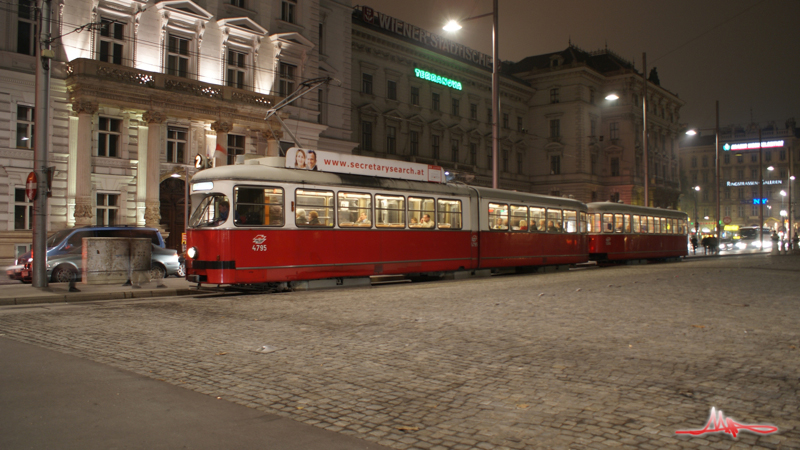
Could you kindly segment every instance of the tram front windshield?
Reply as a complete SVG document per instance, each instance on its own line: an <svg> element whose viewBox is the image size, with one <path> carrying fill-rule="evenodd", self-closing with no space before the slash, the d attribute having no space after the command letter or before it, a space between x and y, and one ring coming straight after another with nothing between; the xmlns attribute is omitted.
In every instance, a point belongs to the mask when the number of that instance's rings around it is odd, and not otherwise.
<svg viewBox="0 0 800 450"><path fill-rule="evenodd" d="M227 221L230 209L230 203L227 196L220 194L210 194L202 199L193 213L189 225L191 227L214 227L219 226Z"/></svg>

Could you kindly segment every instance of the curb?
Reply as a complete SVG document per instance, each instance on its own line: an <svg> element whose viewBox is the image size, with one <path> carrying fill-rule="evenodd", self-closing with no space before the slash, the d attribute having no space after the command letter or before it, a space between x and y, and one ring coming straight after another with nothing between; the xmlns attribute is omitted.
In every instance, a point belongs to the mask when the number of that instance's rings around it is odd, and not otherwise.
<svg viewBox="0 0 800 450"><path fill-rule="evenodd" d="M0 298L0 306L64 303L74 303L94 301L160 297L185 296L201 293L203 291L180 288L182 289L167 289L132 291L125 291L94 293L73 293L18 297L4 298Z"/></svg>

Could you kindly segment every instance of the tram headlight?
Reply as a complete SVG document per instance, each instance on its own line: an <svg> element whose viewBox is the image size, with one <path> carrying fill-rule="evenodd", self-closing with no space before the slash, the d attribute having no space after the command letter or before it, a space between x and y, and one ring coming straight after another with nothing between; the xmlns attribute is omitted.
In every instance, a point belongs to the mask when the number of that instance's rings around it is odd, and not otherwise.
<svg viewBox="0 0 800 450"><path fill-rule="evenodd" d="M196 247L192 247L187 250L187 256L192 259L196 259L198 254L198 251Z"/></svg>

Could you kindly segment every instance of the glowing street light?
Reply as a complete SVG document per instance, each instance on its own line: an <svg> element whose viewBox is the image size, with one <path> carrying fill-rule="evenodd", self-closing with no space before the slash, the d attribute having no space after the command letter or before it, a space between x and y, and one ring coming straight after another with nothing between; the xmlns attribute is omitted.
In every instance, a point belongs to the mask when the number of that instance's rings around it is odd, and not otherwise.
<svg viewBox="0 0 800 450"><path fill-rule="evenodd" d="M695 213L694 217L695 221L695 236L699 235L698 234L699 221L698 212L697 197L697 193L701 190L700 186L696 186L693 188L696 192L695 193L695 203Z"/></svg>
<svg viewBox="0 0 800 450"><path fill-rule="evenodd" d="M619 99L619 96L615 93L609 93L605 98L606 100L611 101L615 101Z"/></svg>

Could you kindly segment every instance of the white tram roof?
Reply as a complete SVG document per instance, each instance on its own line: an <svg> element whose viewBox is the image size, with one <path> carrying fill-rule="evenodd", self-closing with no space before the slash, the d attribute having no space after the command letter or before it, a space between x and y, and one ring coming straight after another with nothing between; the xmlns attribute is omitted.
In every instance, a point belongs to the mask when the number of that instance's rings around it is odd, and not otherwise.
<svg viewBox="0 0 800 450"><path fill-rule="evenodd" d="M611 202L595 202L588 204L589 212L594 213L611 213L628 214L649 215L669 218L684 219L688 218L685 212L668 209L656 208L640 206Z"/></svg>
<svg viewBox="0 0 800 450"><path fill-rule="evenodd" d="M192 183L223 180L231 180L235 182L286 183L357 188L362 189L404 191L443 196L474 196L477 192L478 196L489 201L501 203L511 203L515 202L586 211L588 207L583 203L573 199L459 184L441 184L370 176L289 169L283 167L283 158L273 157L249 160L247 164L222 166L197 172L192 179Z"/></svg>

